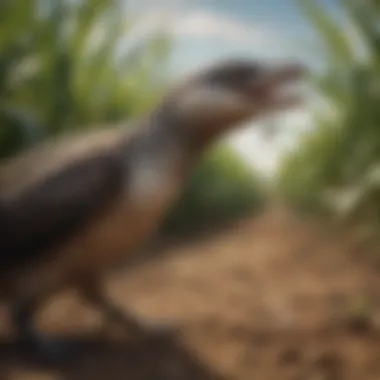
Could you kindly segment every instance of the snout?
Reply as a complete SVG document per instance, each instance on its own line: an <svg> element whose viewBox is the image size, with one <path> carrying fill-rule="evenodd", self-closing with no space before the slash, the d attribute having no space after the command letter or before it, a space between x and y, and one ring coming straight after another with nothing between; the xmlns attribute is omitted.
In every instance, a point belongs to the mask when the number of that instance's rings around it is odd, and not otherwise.
<svg viewBox="0 0 380 380"><path fill-rule="evenodd" d="M255 103L260 103L263 107L272 109L279 108L285 108L298 105L303 102L303 97L299 92L297 86L308 74L308 70L305 66L298 64L288 64L273 68L268 68L264 69L260 78L251 84L249 91L250 95Z"/></svg>

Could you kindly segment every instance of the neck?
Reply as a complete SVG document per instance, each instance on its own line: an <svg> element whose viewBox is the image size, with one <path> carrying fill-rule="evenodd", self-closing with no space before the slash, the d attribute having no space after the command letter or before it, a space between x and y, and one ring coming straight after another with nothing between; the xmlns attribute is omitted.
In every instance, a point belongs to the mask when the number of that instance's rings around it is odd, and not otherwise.
<svg viewBox="0 0 380 380"><path fill-rule="evenodd" d="M193 143L183 131L181 119L176 118L173 114L159 110L152 114L146 123L146 128L141 129L129 142L128 149L124 150L129 158L125 161L130 169L130 187L132 196L136 204L144 205L145 209L163 212L166 206L172 202L180 193L184 183L199 159L203 149L199 149L198 145Z"/></svg>
<svg viewBox="0 0 380 380"><path fill-rule="evenodd" d="M163 158L172 163L176 170L180 172L186 172L194 166L211 141L211 139L205 136L200 136L195 133L191 121L187 120L173 107L163 105L155 110L148 119L148 127L141 136L141 143L147 156Z"/></svg>
<svg viewBox="0 0 380 380"><path fill-rule="evenodd" d="M147 121L145 126L129 143L127 165L132 169L130 173L131 182L131 193L136 204L141 204L146 209L164 212L166 206L172 202L180 193L182 188L206 147L206 145L187 133L191 130L179 116L170 109L166 110L161 108L154 112Z"/></svg>
<svg viewBox="0 0 380 380"><path fill-rule="evenodd" d="M211 117L206 121L197 117L197 115L184 115L182 111L176 107L176 103L174 101L170 101L165 103L155 110L149 118L150 122L149 124L163 136L171 136L180 143L183 148L196 155L200 154L218 138L219 130L218 126L226 120L214 120Z"/></svg>

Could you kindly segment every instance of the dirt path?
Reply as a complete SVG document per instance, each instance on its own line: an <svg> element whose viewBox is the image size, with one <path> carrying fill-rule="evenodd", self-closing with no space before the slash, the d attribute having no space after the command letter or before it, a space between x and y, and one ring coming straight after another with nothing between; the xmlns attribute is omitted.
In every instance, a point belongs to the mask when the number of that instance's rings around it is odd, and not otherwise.
<svg viewBox="0 0 380 380"><path fill-rule="evenodd" d="M127 276L117 276L110 283L110 292L117 301L148 317L172 320L182 326L179 334L161 341L132 342L120 339L82 338L83 354L75 364L48 369L34 368L12 343L0 342L0 379L65 379L198 380L272 380L367 380L380 378L380 334L376 331L379 320L378 303L380 287L377 270L356 258L365 253L357 250L355 256L348 237L327 241L315 238L317 230L313 225L284 214L273 213L245 223L211 241L175 250L161 262L138 269ZM45 328L53 330L79 330L84 333L100 319L69 296L59 300L46 311L42 322ZM361 314L372 317L362 319Z"/></svg>

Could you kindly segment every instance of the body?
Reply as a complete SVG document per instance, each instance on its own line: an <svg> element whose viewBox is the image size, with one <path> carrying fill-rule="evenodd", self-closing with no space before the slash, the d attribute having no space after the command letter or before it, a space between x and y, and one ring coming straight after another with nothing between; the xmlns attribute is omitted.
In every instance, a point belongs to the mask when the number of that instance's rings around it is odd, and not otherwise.
<svg viewBox="0 0 380 380"><path fill-rule="evenodd" d="M290 79L298 78L301 71L298 66L290 66L267 73L254 62L239 61L213 67L174 87L150 115L132 130L117 129L93 132L49 142L17 157L4 164L0 169L0 246L1 288L3 300L11 301L14 321L21 335L26 341L45 355L63 353L49 340L45 339L33 329L32 316L50 296L63 289L74 287L93 305L102 309L109 318L122 323L136 333L143 334L149 330L145 321L117 308L104 292L103 281L108 271L122 262L152 234L175 201L195 165L204 151L217 139L240 123L254 116L288 107L294 102L273 97L277 86Z"/></svg>

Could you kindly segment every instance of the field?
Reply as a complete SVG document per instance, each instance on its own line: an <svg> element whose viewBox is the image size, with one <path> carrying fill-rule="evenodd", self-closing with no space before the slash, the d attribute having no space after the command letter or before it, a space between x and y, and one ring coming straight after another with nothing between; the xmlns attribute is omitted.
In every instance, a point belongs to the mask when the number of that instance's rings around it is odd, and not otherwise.
<svg viewBox="0 0 380 380"><path fill-rule="evenodd" d="M69 294L56 300L41 316L42 328L54 332L66 332L83 344L83 352L76 362L44 368L33 363L5 336L0 345L0 379L31 380L64 379L87 380L107 379L114 380L253 380L374 380L380 378L380 336L378 329L380 322L380 285L374 252L367 246L357 243L351 234L326 234L316 222L300 220L290 213L278 210L238 224L223 234L181 247L174 247L160 260L134 269L128 273L119 273L110 279L109 291L114 299L125 307L129 306L145 317L172 321L179 325L179 332L160 340L133 341L120 334L106 336L102 331L94 333L100 317Z"/></svg>

